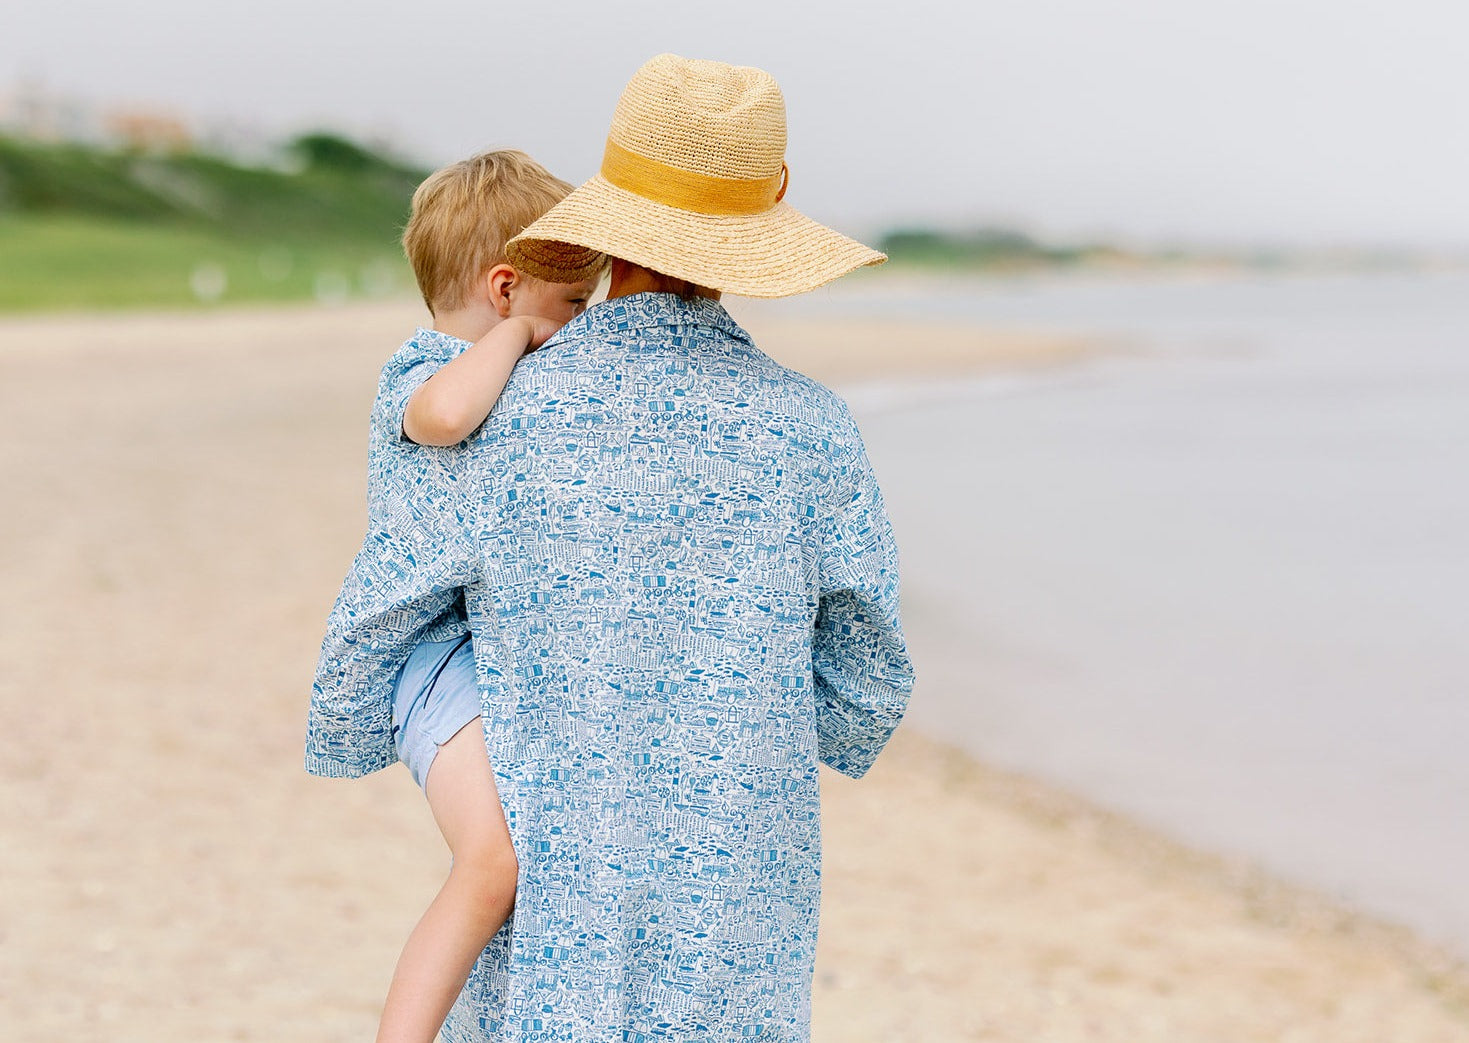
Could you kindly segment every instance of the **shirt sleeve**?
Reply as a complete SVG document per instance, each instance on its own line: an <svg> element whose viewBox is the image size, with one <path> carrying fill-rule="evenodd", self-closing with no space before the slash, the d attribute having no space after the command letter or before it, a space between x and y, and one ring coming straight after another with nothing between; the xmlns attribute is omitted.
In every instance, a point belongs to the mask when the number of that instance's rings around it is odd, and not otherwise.
<svg viewBox="0 0 1469 1043"><path fill-rule="evenodd" d="M466 344L447 337L415 337L397 351L384 366L380 379L377 407L374 412L374 423L380 426L379 434L387 441L412 443L403 432L403 422L407 405L415 391L431 376L461 353Z"/></svg>
<svg viewBox="0 0 1469 1043"><path fill-rule="evenodd" d="M447 525L398 535L374 534L350 571L329 618L317 668L308 715L305 766L310 774L331 777L357 777L392 765L397 759L392 732L392 706L396 676L418 642L466 632L461 588L473 580L475 570L462 529Z"/></svg>
<svg viewBox="0 0 1469 1043"><path fill-rule="evenodd" d="M897 548L880 490L854 424L854 445L839 480L821 550L819 604L814 626L812 659L815 684L818 753L822 762L854 779L869 769L904 715L914 676L901 624Z"/></svg>

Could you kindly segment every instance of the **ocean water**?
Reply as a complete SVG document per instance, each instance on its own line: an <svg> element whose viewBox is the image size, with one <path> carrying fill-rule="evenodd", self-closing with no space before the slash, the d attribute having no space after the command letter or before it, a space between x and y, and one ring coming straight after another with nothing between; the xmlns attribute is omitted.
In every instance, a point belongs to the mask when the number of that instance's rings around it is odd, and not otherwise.
<svg viewBox="0 0 1469 1043"><path fill-rule="evenodd" d="M1096 334L1137 352L1046 375L847 388L890 503L905 562L905 609L921 679L911 721L993 762L1051 780L1208 849L1250 859L1279 874L1413 927L1469 956L1469 274L1157 280L974 281L825 295L802 305L810 313L907 315Z"/></svg>

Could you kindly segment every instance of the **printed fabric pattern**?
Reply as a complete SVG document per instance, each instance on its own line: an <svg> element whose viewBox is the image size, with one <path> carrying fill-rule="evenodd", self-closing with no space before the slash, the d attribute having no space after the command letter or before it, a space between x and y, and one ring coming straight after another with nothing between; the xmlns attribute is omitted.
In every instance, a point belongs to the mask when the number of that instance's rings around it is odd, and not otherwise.
<svg viewBox="0 0 1469 1043"><path fill-rule="evenodd" d="M837 395L768 359L715 301L644 293L595 306L521 363L484 428L465 447L444 502L453 524L427 526L423 544L390 546L333 622L320 675L364 694L383 684L386 671L461 589L474 641L489 751L522 873L512 920L481 956L442 1033L445 1043L476 1041L807 1041L820 879L819 760L855 777L867 770L901 719L913 678L899 617L898 559L883 502L854 421Z"/></svg>
<svg viewBox="0 0 1469 1043"><path fill-rule="evenodd" d="M386 573L407 573L443 545L445 528L462 524L455 497L461 450L415 445L402 434L402 422L409 398L429 376L470 346L467 341L431 329L419 328L382 367L369 425L367 497L368 530L329 616L310 703L305 762L309 773L331 777L357 777L392 765L398 759L392 738L392 682L418 640L449 640L468 632L461 598L456 592L445 592L430 605L420 601L403 620L418 636L403 646L381 647L357 641L356 614L367 605L381 612L384 607L376 596Z"/></svg>

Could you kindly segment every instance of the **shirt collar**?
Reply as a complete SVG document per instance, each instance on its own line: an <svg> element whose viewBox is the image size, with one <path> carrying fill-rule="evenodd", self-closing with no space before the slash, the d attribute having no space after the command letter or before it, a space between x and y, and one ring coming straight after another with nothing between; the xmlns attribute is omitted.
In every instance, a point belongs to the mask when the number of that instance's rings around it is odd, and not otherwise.
<svg viewBox="0 0 1469 1043"><path fill-rule="evenodd" d="M553 341L624 334L631 330L668 326L699 326L712 328L753 347L752 338L728 313L719 302L703 297L684 298L676 294L649 292L606 300L592 307L558 331Z"/></svg>
<svg viewBox="0 0 1469 1043"><path fill-rule="evenodd" d="M431 347L443 347L461 351L471 343L463 339L435 329L420 326L415 331L413 340L422 346Z"/></svg>

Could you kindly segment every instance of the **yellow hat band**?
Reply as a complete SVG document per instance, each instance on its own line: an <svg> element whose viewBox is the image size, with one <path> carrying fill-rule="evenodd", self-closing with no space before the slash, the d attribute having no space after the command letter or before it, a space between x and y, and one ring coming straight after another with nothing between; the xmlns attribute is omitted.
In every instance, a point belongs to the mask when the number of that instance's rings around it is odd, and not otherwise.
<svg viewBox="0 0 1469 1043"><path fill-rule="evenodd" d="M783 162L780 173L761 179L735 179L703 174L678 168L627 150L608 139L601 168L601 176L615 186L652 201L686 211L717 216L752 215L768 211L783 198L788 184L788 170Z"/></svg>

